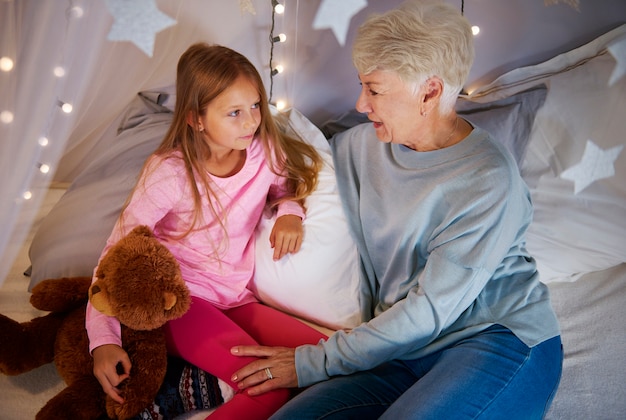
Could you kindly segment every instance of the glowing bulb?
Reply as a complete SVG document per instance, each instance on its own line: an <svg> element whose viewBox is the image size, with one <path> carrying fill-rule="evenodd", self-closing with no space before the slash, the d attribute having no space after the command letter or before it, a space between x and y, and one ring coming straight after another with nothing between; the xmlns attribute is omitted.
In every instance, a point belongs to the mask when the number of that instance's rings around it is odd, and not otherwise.
<svg viewBox="0 0 626 420"><path fill-rule="evenodd" d="M68 13L67 11L69 17L76 18L80 18L84 15L84 11L81 7L77 6L76 6L69 8Z"/></svg>
<svg viewBox="0 0 626 420"><path fill-rule="evenodd" d="M475 25L474 27L473 25L471 29L474 36L478 35L480 31L480 28L479 27Z"/></svg>
<svg viewBox="0 0 626 420"><path fill-rule="evenodd" d="M44 147L48 145L49 143L49 139L47 137L43 136L39 138L38 142L40 146Z"/></svg>
<svg viewBox="0 0 626 420"><path fill-rule="evenodd" d="M276 103L276 106L277 110L281 111L285 109L286 107L286 101L282 100L278 100Z"/></svg>
<svg viewBox="0 0 626 420"><path fill-rule="evenodd" d="M50 170L50 169L49 165L45 164L40 164L39 167L40 172L44 174L47 174Z"/></svg>
<svg viewBox="0 0 626 420"><path fill-rule="evenodd" d="M284 71L284 67L280 64L278 64L275 68L275 69L277 72L278 73L282 73Z"/></svg>
<svg viewBox="0 0 626 420"><path fill-rule="evenodd" d="M14 117L13 113L5 110L5 111L0 112L0 120L2 123L9 124L13 121Z"/></svg>
<svg viewBox="0 0 626 420"><path fill-rule="evenodd" d="M62 103L61 107L62 111L68 114L72 112L73 108L71 104L67 103Z"/></svg>
<svg viewBox="0 0 626 420"><path fill-rule="evenodd" d="M14 63L12 59L8 57L1 57L0 60L0 70L7 72L11 71L14 65Z"/></svg>
<svg viewBox="0 0 626 420"><path fill-rule="evenodd" d="M286 41L286 35L283 33L280 34L272 39L273 42L280 42L282 43Z"/></svg>
<svg viewBox="0 0 626 420"><path fill-rule="evenodd" d="M64 76L65 74L65 70L63 67L59 66L58 66L53 69L53 72L55 76L60 78Z"/></svg>
<svg viewBox="0 0 626 420"><path fill-rule="evenodd" d="M278 14L283 14L285 9L284 5L277 3L274 8L274 11Z"/></svg>
<svg viewBox="0 0 626 420"><path fill-rule="evenodd" d="M30 191L25 191L22 195L22 197L26 200L28 200L32 198L32 192Z"/></svg>

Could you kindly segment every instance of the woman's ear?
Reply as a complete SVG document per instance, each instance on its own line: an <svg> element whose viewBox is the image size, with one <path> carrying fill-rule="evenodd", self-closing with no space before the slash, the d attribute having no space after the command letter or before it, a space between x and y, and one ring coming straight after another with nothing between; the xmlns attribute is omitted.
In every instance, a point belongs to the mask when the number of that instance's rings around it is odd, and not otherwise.
<svg viewBox="0 0 626 420"><path fill-rule="evenodd" d="M424 84L424 90L422 104L421 114L426 115L438 107L440 99L443 93L443 82L440 78L436 76L431 76Z"/></svg>

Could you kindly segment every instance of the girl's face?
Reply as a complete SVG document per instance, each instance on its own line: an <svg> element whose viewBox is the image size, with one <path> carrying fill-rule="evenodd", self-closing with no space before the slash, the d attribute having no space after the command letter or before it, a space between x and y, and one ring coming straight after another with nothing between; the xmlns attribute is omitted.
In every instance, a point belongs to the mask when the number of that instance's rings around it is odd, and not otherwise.
<svg viewBox="0 0 626 420"><path fill-rule="evenodd" d="M199 118L199 125L212 152L235 150L244 150L250 145L261 122L260 101L261 99L256 85L244 77L239 77L236 81L213 100L207 106L205 115Z"/></svg>
<svg viewBox="0 0 626 420"><path fill-rule="evenodd" d="M409 144L420 131L420 121L419 114L420 96L413 93L396 73L376 70L366 75L359 74L362 88L356 103L356 110L362 113L367 113L368 118L372 121L379 140L386 143Z"/></svg>

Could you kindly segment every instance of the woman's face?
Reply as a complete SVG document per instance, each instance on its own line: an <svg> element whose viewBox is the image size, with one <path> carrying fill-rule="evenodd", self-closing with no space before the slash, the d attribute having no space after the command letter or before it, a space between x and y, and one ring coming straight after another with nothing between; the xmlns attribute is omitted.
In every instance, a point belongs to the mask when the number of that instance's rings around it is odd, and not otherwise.
<svg viewBox="0 0 626 420"><path fill-rule="evenodd" d="M367 115L372 122L378 138L381 142L409 145L419 132L420 124L420 94L412 92L410 88L403 82L395 72L376 70L366 75L359 74L362 88L356 103L356 110Z"/></svg>
<svg viewBox="0 0 626 420"><path fill-rule="evenodd" d="M208 105L204 116L200 117L199 125L204 128L206 141L213 151L233 149L241 151L250 145L261 122L260 97L257 87L245 77L240 77L235 82L212 101Z"/></svg>

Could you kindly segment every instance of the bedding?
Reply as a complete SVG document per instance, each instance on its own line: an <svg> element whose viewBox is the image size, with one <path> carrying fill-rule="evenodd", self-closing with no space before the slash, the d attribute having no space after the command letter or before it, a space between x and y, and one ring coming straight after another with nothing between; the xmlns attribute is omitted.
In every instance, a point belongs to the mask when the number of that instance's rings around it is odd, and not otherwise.
<svg viewBox="0 0 626 420"><path fill-rule="evenodd" d="M170 90L140 92L121 115L115 136L108 130L100 141L111 143L104 153L90 164L78 176L41 224L30 247L31 271L30 289L45 278L91 275L106 241L126 199L135 183L144 160L159 145L167 130L172 118L173 95ZM287 256L277 262L272 260L272 250L269 246L269 236L274 219L270 213L261 220L256 237L256 253L257 263L253 288L267 304L329 329L352 328L362 321L359 295L356 245L350 236L337 191L330 147L318 128L296 110L292 109L285 113L289 130L316 147L324 161L316 191L306 200L307 216L304 222L305 236L300 253Z"/></svg>
<svg viewBox="0 0 626 420"><path fill-rule="evenodd" d="M626 323L626 202L626 154L624 150L626 127L626 77L619 77L618 67L625 64L617 55L626 41L626 25L621 25L583 46L536 65L516 69L458 99L458 109L472 122L492 132L495 138L507 142L531 191L536 213L528 234L528 248L536 258L542 281L548 284L561 325L565 356L562 380L547 419L613 419L626 417ZM32 285L46 277L89 274L145 156L158 144L165 128L169 110L159 92L143 93L129 107L100 141L111 145L99 160L91 162L41 224L31 244ZM259 268L254 288L271 304L304 317L318 316L317 322L351 324L359 319L344 315L359 306L353 277L344 275L354 272L349 264L357 263L350 235L336 235L343 240L333 255L327 247L336 243L323 236L345 228L332 177L333 169L320 134L298 110L290 110L289 119L293 129L316 144L326 162L320 178L319 195L310 201L305 240L313 246L303 245L303 262L291 257L282 264L270 264L267 256L259 255ZM0 376L0 387L12 389L10 400L0 394L0 405L5 406L24 388L27 399L60 385L51 373L53 383L25 383ZM364 117L352 111L321 127L326 137L362 121ZM344 291L345 313L336 317L330 308L318 312L313 301L323 304L325 292L336 299ZM265 242L271 215L267 215L259 227L257 241ZM331 257L340 262L333 278L333 264L324 264ZM319 236L313 233L319 221ZM331 289L338 283L346 288Z"/></svg>

